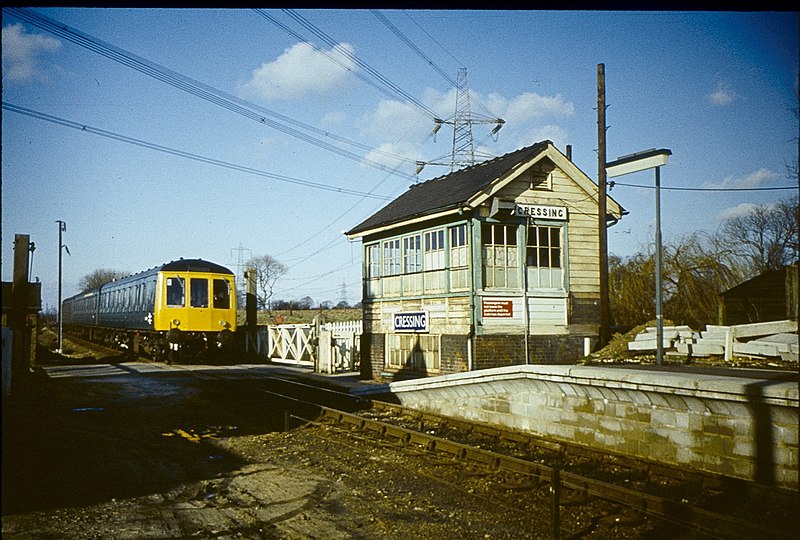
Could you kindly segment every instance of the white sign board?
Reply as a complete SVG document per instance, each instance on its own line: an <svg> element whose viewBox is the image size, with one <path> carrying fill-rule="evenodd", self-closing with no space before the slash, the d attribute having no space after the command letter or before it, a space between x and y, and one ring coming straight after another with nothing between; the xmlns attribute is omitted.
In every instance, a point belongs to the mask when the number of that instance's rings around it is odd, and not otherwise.
<svg viewBox="0 0 800 540"><path fill-rule="evenodd" d="M568 219L567 207L555 206L535 205L519 204L515 204L514 211L514 215L520 217L526 217L542 219L547 219L565 221Z"/></svg>
<svg viewBox="0 0 800 540"><path fill-rule="evenodd" d="M419 311L417 312L397 312L392 316L393 324L393 328L395 332L408 332L425 333L429 332L428 318L428 311Z"/></svg>

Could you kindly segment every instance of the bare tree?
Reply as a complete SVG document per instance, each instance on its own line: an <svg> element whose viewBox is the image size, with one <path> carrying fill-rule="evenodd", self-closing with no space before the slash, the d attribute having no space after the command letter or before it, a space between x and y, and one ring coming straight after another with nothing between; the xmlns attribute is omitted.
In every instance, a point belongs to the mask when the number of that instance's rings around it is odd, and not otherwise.
<svg viewBox="0 0 800 540"><path fill-rule="evenodd" d="M263 256L253 257L246 263L246 267L253 269L256 273L257 302L259 309L270 310L270 298L272 297L275 284L289 270L286 266L270 255L261 255Z"/></svg>
<svg viewBox="0 0 800 540"><path fill-rule="evenodd" d="M679 240L673 244L666 246L664 281L664 295L665 299L664 312L666 317L681 324L686 324L694 328L700 328L718 319L720 298L719 293L741 282L744 277L740 268L731 263L731 259L727 256L725 247L718 244L701 232L696 232Z"/></svg>
<svg viewBox="0 0 800 540"><path fill-rule="evenodd" d="M129 273L111 269L99 268L80 279L79 286L82 293L102 286L128 275Z"/></svg>
<svg viewBox="0 0 800 540"><path fill-rule="evenodd" d="M775 204L754 206L751 211L743 215L730 218L723 223L718 233L718 242L727 245L746 270L746 274L750 277L771 270L777 270L797 260L798 230L798 196L792 196Z"/></svg>
<svg viewBox="0 0 800 540"><path fill-rule="evenodd" d="M653 319L655 312L654 258L652 254L638 253L625 259L613 255L609 257L609 282L610 306L613 324L623 327L632 327Z"/></svg>
<svg viewBox="0 0 800 540"><path fill-rule="evenodd" d="M663 256L663 286L664 316L668 320L698 328L718 320L719 293L745 279L742 270L736 266L736 260L724 244L716 242L716 238L698 232L664 245ZM609 258L609 286L612 317L615 324L624 327L632 327L655 319L655 262L653 252L636 254L626 259L613 256Z"/></svg>

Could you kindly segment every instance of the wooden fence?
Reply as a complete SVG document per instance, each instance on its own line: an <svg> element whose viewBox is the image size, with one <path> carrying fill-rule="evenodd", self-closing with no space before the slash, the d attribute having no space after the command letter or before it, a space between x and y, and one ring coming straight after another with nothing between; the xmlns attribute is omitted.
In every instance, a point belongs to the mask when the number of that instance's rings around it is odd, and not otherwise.
<svg viewBox="0 0 800 540"><path fill-rule="evenodd" d="M290 324L263 326L258 328L255 350L259 357L265 361L310 367L319 372L332 373L358 371L360 364L360 338L363 328L362 320L321 324L318 328L316 324Z"/></svg>
<svg viewBox="0 0 800 540"><path fill-rule="evenodd" d="M363 322L359 320L333 323L327 323L321 327L319 343L319 359L317 371L324 373L357 372L360 368L360 337L363 331Z"/></svg>

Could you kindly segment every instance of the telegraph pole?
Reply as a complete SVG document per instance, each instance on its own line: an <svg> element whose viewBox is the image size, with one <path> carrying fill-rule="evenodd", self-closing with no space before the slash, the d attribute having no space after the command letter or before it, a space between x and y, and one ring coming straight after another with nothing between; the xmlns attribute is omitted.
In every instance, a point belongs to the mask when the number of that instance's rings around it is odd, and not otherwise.
<svg viewBox="0 0 800 540"><path fill-rule="evenodd" d="M602 63L597 65L597 103L598 125L598 207L599 247L600 311L599 346L601 347L609 342L609 327L610 311L609 306L607 228L606 216L607 212L606 151L606 128L605 77L605 67Z"/></svg>

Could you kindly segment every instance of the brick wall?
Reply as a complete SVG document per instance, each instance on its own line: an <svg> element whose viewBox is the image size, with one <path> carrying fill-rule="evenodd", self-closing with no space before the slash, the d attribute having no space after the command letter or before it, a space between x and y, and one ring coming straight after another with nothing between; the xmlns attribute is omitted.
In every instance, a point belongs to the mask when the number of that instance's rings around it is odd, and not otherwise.
<svg viewBox="0 0 800 540"><path fill-rule="evenodd" d="M577 325L588 325L599 326L600 322L600 316L599 297L589 296L582 296L570 294L570 314L569 318L570 324Z"/></svg>
<svg viewBox="0 0 800 540"><path fill-rule="evenodd" d="M524 352L525 354L524 336L520 335L480 335L475 337L475 351L473 363L473 368L477 370L514 365L525 364Z"/></svg>
<svg viewBox="0 0 800 540"><path fill-rule="evenodd" d="M385 354L385 334L381 334L365 333L361 335L361 358L360 367L361 371L360 376L364 379L376 379L383 370Z"/></svg>
<svg viewBox="0 0 800 540"><path fill-rule="evenodd" d="M475 353L473 363L474 369L487 369L491 368L525 364L525 338L521 335L482 335L475 338ZM563 364L574 363L583 356L583 336L551 336L533 335L528 338L528 364Z"/></svg>
<svg viewBox="0 0 800 540"><path fill-rule="evenodd" d="M463 335L441 335L441 370L442 374L448 374L464 372L468 371L468 360L467 337Z"/></svg>
<svg viewBox="0 0 800 540"><path fill-rule="evenodd" d="M528 344L529 350L529 364L573 364L583 356L584 336L530 336Z"/></svg>

